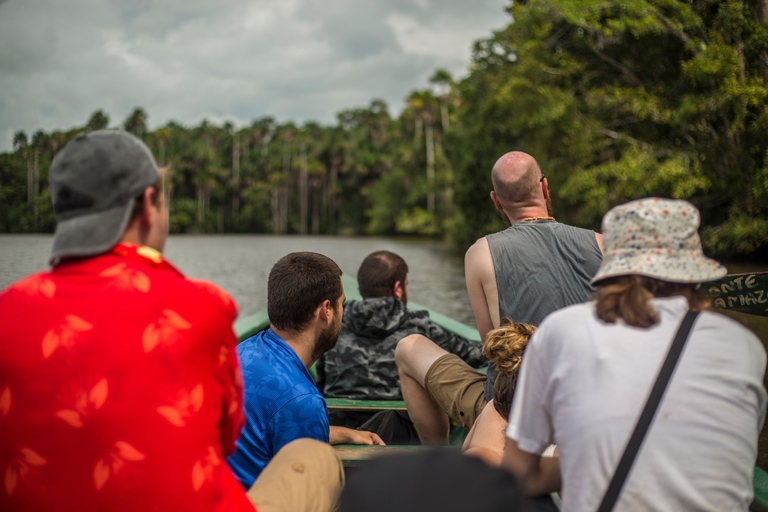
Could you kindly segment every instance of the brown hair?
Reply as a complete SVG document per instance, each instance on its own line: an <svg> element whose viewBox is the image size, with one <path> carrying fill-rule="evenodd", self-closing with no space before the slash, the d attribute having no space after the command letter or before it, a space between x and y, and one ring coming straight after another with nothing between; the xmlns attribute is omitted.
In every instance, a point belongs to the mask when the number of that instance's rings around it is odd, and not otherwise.
<svg viewBox="0 0 768 512"><path fill-rule="evenodd" d="M536 327L525 323L514 323L510 318L504 317L501 322L499 327L489 332L483 345L484 354L497 366L497 371L493 394L494 406L497 412L504 418L508 418L515 389L522 357L529 340Z"/></svg>
<svg viewBox="0 0 768 512"><path fill-rule="evenodd" d="M334 308L343 293L341 279L342 271L333 260L321 254L310 252L294 252L283 257L273 266L268 277L267 302L268 316L271 324L280 329L299 331L306 327L312 318L315 311L325 300L329 300Z"/></svg>
<svg viewBox="0 0 768 512"><path fill-rule="evenodd" d="M394 293L394 286L398 281L404 285L408 270L408 266L401 256L389 251L381 250L369 254L362 262L357 275L360 293L363 298L382 297L391 297Z"/></svg>
<svg viewBox="0 0 768 512"><path fill-rule="evenodd" d="M596 314L603 322L614 323L620 318L629 325L642 328L647 328L656 324L659 320L657 311L653 307L650 301L655 297L684 296L687 300L691 311L699 311L712 308L712 302L708 295L698 291L695 284L685 283L675 283L638 275L630 275L605 279L598 284L599 288L597 292L593 297L596 301Z"/></svg>

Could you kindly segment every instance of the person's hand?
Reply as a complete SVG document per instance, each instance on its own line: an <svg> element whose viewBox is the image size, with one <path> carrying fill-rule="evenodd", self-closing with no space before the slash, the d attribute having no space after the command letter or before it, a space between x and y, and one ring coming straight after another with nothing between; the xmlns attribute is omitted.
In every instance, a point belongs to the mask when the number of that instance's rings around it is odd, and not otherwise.
<svg viewBox="0 0 768 512"><path fill-rule="evenodd" d="M368 431L350 430L350 437L347 444L368 445L379 445L383 446L385 444L377 434Z"/></svg>
<svg viewBox="0 0 768 512"><path fill-rule="evenodd" d="M355 430L343 427L335 426L330 426L330 445L343 444L368 445L386 445L377 434L371 432Z"/></svg>

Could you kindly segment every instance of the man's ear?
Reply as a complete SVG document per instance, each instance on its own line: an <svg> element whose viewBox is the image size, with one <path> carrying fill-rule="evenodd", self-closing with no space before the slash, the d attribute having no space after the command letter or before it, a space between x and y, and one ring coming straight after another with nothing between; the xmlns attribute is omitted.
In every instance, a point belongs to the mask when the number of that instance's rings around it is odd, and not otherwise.
<svg viewBox="0 0 768 512"><path fill-rule="evenodd" d="M490 196L495 206L498 210L503 212L504 211L495 191L490 191Z"/></svg>
<svg viewBox="0 0 768 512"><path fill-rule="evenodd" d="M326 299L321 304L318 308L318 318L324 323L330 323L332 317L333 311L333 306L330 300Z"/></svg>
<svg viewBox="0 0 768 512"><path fill-rule="evenodd" d="M403 293L404 289L403 285L401 281L396 281L396 282L393 289L393 296L397 298L398 299L402 300Z"/></svg>
<svg viewBox="0 0 768 512"><path fill-rule="evenodd" d="M549 198L548 185L547 179L548 178L544 177L541 182L541 184L543 196L545 200Z"/></svg>
<svg viewBox="0 0 768 512"><path fill-rule="evenodd" d="M156 208L154 207L157 201L156 194L161 193L153 187L149 186L144 190L143 199L142 212L140 216L141 225L148 226L153 222Z"/></svg>

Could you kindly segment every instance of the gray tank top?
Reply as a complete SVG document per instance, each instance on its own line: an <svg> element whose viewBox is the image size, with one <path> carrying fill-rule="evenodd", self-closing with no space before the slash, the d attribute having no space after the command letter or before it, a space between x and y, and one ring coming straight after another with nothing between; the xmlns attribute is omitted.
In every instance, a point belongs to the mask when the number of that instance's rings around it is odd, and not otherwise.
<svg viewBox="0 0 768 512"><path fill-rule="evenodd" d="M486 236L488 242L495 272L499 298L499 318L510 317L513 321L538 325L545 316L558 309L585 301L595 289L589 284L603 259L593 231L574 227L549 220L518 222L504 231Z"/></svg>
<svg viewBox="0 0 768 512"><path fill-rule="evenodd" d="M499 299L499 318L510 317L513 321L537 325L551 312L567 306L585 301L594 290L590 283L603 258L593 231L574 227L548 220L533 221L517 222L506 230L486 236L489 246L495 273ZM495 366L490 364L484 394L487 402L493 397L493 384L495 380Z"/></svg>

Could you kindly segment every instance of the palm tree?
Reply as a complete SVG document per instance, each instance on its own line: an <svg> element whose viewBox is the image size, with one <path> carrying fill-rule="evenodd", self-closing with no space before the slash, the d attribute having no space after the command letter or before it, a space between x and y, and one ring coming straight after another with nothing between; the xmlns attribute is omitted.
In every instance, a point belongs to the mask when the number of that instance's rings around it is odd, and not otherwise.
<svg viewBox="0 0 768 512"><path fill-rule="evenodd" d="M429 80L429 82L437 86L438 90L437 92L440 103L441 120L443 131L447 131L449 127L449 119L447 105L450 98L450 92L453 84L453 80L450 74L447 70L441 68L436 70Z"/></svg>
<svg viewBox="0 0 768 512"><path fill-rule="evenodd" d="M40 173L39 168L39 163L40 153L46 149L47 143L47 135L41 130L37 130L33 136L32 141L32 145L34 153L34 158L32 182L33 213L34 227L35 231L37 230L38 220L38 209L36 199L38 195L39 185L39 177Z"/></svg>
<svg viewBox="0 0 768 512"><path fill-rule="evenodd" d="M415 136L415 143L420 138L421 130L423 126L425 134L426 158L426 170L428 186L427 203L427 209L429 213L434 213L435 209L435 195L434 190L435 168L434 130L433 129L434 117L432 113L435 98L429 89L424 91L413 91L408 98L409 107L413 112L416 123Z"/></svg>
<svg viewBox="0 0 768 512"><path fill-rule="evenodd" d="M14 150L20 153L23 157L27 165L27 201L28 207L32 208L33 197L33 171L30 158L27 134L23 131L18 131L14 134L13 143Z"/></svg>
<svg viewBox="0 0 768 512"><path fill-rule="evenodd" d="M129 132L140 138L142 138L147 129L147 115L143 108L140 107L136 107L123 123L123 128Z"/></svg>
<svg viewBox="0 0 768 512"><path fill-rule="evenodd" d="M87 123L85 128L87 132L103 129L107 127L109 123L109 117L103 110L99 109L92 114Z"/></svg>

